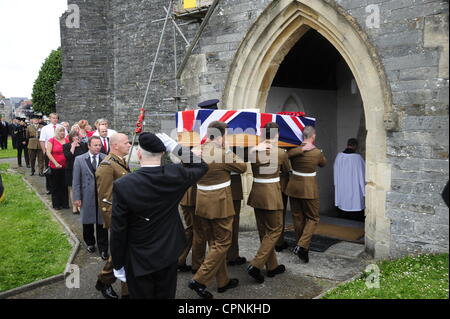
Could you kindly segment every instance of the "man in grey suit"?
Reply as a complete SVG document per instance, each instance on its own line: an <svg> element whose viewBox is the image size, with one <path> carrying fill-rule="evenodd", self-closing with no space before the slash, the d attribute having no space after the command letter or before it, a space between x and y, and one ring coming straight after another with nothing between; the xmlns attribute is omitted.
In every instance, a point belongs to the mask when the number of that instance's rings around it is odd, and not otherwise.
<svg viewBox="0 0 450 319"><path fill-rule="evenodd" d="M83 224L83 238L87 246L88 253L95 253L95 245L96 241L94 235L94 226L96 230L97 244L102 259L107 260L109 256L108 253L108 230L103 227L103 219L98 207L97 192L95 172L100 162L104 159L105 155L100 152L102 146L101 139L97 136L92 136L89 140L88 145L89 151L76 157L74 162L72 186L73 190L73 205L80 208L81 223Z"/></svg>

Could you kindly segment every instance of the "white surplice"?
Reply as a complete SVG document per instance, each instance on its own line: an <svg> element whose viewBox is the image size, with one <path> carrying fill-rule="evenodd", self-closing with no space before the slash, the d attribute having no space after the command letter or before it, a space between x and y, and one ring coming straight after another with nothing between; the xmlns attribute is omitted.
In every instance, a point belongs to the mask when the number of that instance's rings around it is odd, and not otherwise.
<svg viewBox="0 0 450 319"><path fill-rule="evenodd" d="M361 155L354 153L348 154L342 152L338 154L334 163L334 174L335 196L335 206L344 211L360 211L365 209L365 162Z"/></svg>

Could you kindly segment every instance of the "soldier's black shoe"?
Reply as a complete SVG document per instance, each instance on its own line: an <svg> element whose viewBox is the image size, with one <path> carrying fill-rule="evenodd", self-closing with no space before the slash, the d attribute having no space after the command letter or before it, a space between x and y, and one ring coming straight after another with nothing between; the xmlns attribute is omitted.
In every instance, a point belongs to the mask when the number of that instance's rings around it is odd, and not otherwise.
<svg viewBox="0 0 450 319"><path fill-rule="evenodd" d="M219 293L223 293L229 289L231 289L237 287L239 283L239 281L237 278L233 278L229 280L228 284L223 287L216 288Z"/></svg>
<svg viewBox="0 0 450 319"><path fill-rule="evenodd" d="M231 260L226 263L230 266L241 265L245 263L246 263L247 259L244 257L238 257L234 260Z"/></svg>
<svg viewBox="0 0 450 319"><path fill-rule="evenodd" d="M100 290L105 299L118 299L118 296L110 284L104 284L102 283L98 280L95 287L99 292Z"/></svg>
<svg viewBox="0 0 450 319"><path fill-rule="evenodd" d="M35 172L35 170L31 170L31 172L30 176L34 176Z"/></svg>
<svg viewBox="0 0 450 319"><path fill-rule="evenodd" d="M184 264L182 265L178 265L177 267L180 272L188 272L192 270L192 267L189 265Z"/></svg>
<svg viewBox="0 0 450 319"><path fill-rule="evenodd" d="M87 247L87 251L90 253L94 253L96 250L95 246L91 245Z"/></svg>
<svg viewBox="0 0 450 319"><path fill-rule="evenodd" d="M261 273L260 269L251 265L247 268L247 270L248 274L252 277L259 283L263 283L264 281L264 277Z"/></svg>
<svg viewBox="0 0 450 319"><path fill-rule="evenodd" d="M205 285L199 283L192 279L189 283L188 286L188 287L196 292L201 298L206 299L212 299L213 297L213 296L207 289Z"/></svg>
<svg viewBox="0 0 450 319"><path fill-rule="evenodd" d="M286 270L285 266L281 264L282 265L278 265L275 269L267 271L267 276L270 277L274 277L276 275L284 273Z"/></svg>
<svg viewBox="0 0 450 319"><path fill-rule="evenodd" d="M108 252L105 251L101 251L100 255L103 261L104 260L108 260L109 256ZM95 250L95 247L94 248Z"/></svg>
<svg viewBox="0 0 450 319"><path fill-rule="evenodd" d="M294 249L294 252L299 258L301 260L305 263L308 263L309 261L309 256L308 254L309 250L307 250L304 248L300 246L296 246Z"/></svg>
<svg viewBox="0 0 450 319"><path fill-rule="evenodd" d="M275 250L278 252L280 252L285 249L288 248L288 243L284 241L281 245L278 246L278 245L275 246Z"/></svg>

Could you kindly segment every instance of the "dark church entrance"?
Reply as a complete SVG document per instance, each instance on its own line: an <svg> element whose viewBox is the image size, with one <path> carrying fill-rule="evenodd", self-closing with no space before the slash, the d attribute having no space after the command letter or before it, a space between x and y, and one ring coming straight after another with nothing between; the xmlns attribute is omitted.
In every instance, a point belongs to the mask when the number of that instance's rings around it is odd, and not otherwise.
<svg viewBox="0 0 450 319"><path fill-rule="evenodd" d="M286 56L279 68L268 94L266 111L272 113L283 111L305 112L307 116L316 118L317 139L316 144L324 153L328 161L327 166L318 170L321 221L316 231L316 235L348 241L359 242L364 242L364 213L348 213L338 211L335 206L335 192L333 176L333 165L337 154L345 150L348 138L357 138L359 146L358 151L365 160L366 126L362 99L352 72L340 54L333 45L315 30L310 28L296 44ZM293 230L291 215L288 206L287 221L287 230Z"/></svg>

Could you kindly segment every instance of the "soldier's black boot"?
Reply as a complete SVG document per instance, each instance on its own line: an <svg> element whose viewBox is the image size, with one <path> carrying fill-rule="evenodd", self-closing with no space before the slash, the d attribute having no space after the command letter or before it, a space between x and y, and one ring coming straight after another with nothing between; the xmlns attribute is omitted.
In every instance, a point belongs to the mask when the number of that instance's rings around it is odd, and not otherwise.
<svg viewBox="0 0 450 319"><path fill-rule="evenodd" d="M286 270L285 266L281 264L282 265L278 265L275 269L267 271L267 276L270 277L274 277L276 275L284 273Z"/></svg>
<svg viewBox="0 0 450 319"><path fill-rule="evenodd" d="M241 265L247 262L247 259L244 257L242 257L238 256L235 260L231 260L226 263L230 266Z"/></svg>
<svg viewBox="0 0 450 319"><path fill-rule="evenodd" d="M34 168L33 170L32 168L30 176L34 176L35 172Z"/></svg>
<svg viewBox="0 0 450 319"><path fill-rule="evenodd" d="M118 296L110 284L105 284L97 280L97 282L95 287L99 292L100 290L105 299L118 299Z"/></svg>
<svg viewBox="0 0 450 319"><path fill-rule="evenodd" d="M189 283L188 286L188 287L196 292L201 298L206 299L212 299L213 297L213 295L207 290L206 286L192 279Z"/></svg>
<svg viewBox="0 0 450 319"><path fill-rule="evenodd" d="M281 245L278 246L278 245L275 246L275 250L278 252L280 252L285 249L288 248L288 244L285 240Z"/></svg>
<svg viewBox="0 0 450 319"><path fill-rule="evenodd" d="M256 267L252 266L254 265L249 265L249 266L247 269L248 274L252 277L259 283L263 283L264 281L264 277L261 273L260 269Z"/></svg>
<svg viewBox="0 0 450 319"><path fill-rule="evenodd" d="M219 293L223 293L230 289L237 287L239 283L239 280L237 278L233 278L229 280L228 284L222 287L218 287L217 290Z"/></svg>
<svg viewBox="0 0 450 319"><path fill-rule="evenodd" d="M294 249L294 253L299 257L299 259L306 263L310 262L309 261L309 256L308 254L309 250L307 250L304 248L300 246L296 246Z"/></svg>

